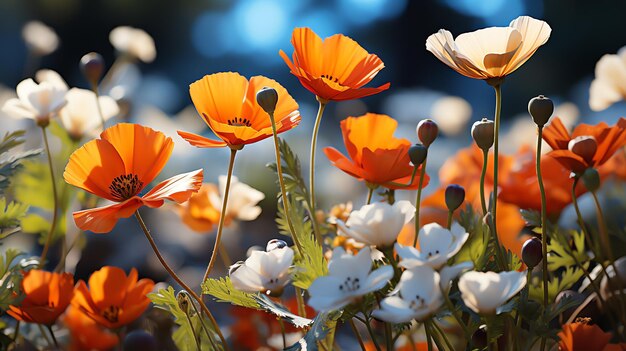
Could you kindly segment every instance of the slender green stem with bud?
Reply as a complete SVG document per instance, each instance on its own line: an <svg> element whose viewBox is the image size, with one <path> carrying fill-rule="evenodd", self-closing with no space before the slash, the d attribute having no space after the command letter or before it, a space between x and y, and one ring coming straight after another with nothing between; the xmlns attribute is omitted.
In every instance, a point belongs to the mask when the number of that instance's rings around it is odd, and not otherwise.
<svg viewBox="0 0 626 351"><path fill-rule="evenodd" d="M488 149L484 149L486 150L483 150L483 162L480 180L480 195L481 205L483 213L483 217L484 216L486 215L488 211L486 203L484 185L485 179L488 163Z"/></svg>
<svg viewBox="0 0 626 351"><path fill-rule="evenodd" d="M548 270L547 245L548 229L546 203L546 198L541 169L541 157L543 126L538 126L536 153L536 171L541 197L541 224L540 222L542 238L542 255L543 253L542 264L543 290L543 306L544 310L547 310L549 302L548 291L548 281L549 283ZM545 350L546 338L542 336L541 345L541 350Z"/></svg>
<svg viewBox="0 0 626 351"><path fill-rule="evenodd" d="M374 190L374 188L369 186L368 187L368 192L367 196L366 205L369 205L371 202Z"/></svg>
<svg viewBox="0 0 626 351"><path fill-rule="evenodd" d="M415 206L415 231L413 243L413 246L416 246L418 240L420 224L420 217L421 197L427 162L428 157L425 157L423 162L421 166L420 175L417 192Z"/></svg>
<svg viewBox="0 0 626 351"><path fill-rule="evenodd" d="M497 229L497 210L498 188L499 158L499 134L501 111L502 98L501 89L501 84L497 84L493 86L495 91L495 98L496 102L495 107L494 130L494 142L493 146L494 150L494 161L493 184L493 204L491 214L492 212L492 227L491 229L496 247L496 253L500 258L501 268L504 270L508 270L508 266L498 238Z"/></svg>
<svg viewBox="0 0 626 351"><path fill-rule="evenodd" d="M363 341L361 336L352 318L350 318L349 321L350 326L354 333L361 348L361 350L366 351L366 348Z"/></svg>
<svg viewBox="0 0 626 351"><path fill-rule="evenodd" d="M50 229L47 235L46 240L40 257L39 264L40 269L44 266L47 255L56 229L58 218L58 198L56 182L54 174L54 167L50 148L47 136L46 127L42 126L41 128L45 147L46 151L50 174L51 178L51 183L53 195L53 215Z"/></svg>
<svg viewBox="0 0 626 351"><path fill-rule="evenodd" d="M93 84L92 83L91 88L95 95L95 100L99 117L100 118L101 126L102 131L104 131L106 127L105 124L105 119L100 102L99 96L99 90L97 84Z"/></svg>
<svg viewBox="0 0 626 351"><path fill-rule="evenodd" d="M317 97L319 104L318 112L316 117L313 131L311 141L310 151L309 170L310 206L310 215L312 221L317 221L315 213L316 213L315 181L315 159L317 139L322 118L325 108L328 102L320 97ZM316 240L320 243L322 242L321 234L319 230L315 231ZM318 228L316 224L313 229Z"/></svg>

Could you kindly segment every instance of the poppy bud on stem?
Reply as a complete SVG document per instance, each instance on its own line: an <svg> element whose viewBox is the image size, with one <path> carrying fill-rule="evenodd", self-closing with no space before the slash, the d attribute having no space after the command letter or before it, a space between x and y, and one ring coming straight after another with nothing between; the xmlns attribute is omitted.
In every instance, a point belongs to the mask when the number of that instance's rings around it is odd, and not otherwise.
<svg viewBox="0 0 626 351"><path fill-rule="evenodd" d="M533 98L529 101L528 110L533 120L537 126L542 127L548 122L554 110L554 105L551 99L548 98L543 95L538 96Z"/></svg>
<svg viewBox="0 0 626 351"><path fill-rule="evenodd" d="M448 209L448 213L447 228L450 229L452 220L452 216L455 210L461 206L465 199L465 191L463 187L456 184L452 184L447 187L445 191L445 202Z"/></svg>
<svg viewBox="0 0 626 351"><path fill-rule="evenodd" d="M420 211L421 195L427 162L427 152L429 147L437 137L438 133L438 126L432 119L424 119L417 124L416 131L417 135L422 144L421 148L417 146L418 144L414 145L413 150L409 149L409 156L415 167L419 165L412 161L415 156L415 161L419 161L423 153L423 160L421 163L421 169L419 183L417 191L415 207L415 234L413 244L414 247L417 243L419 233L420 221ZM426 150L418 150L423 148Z"/></svg>
<svg viewBox="0 0 626 351"><path fill-rule="evenodd" d="M79 63L79 67L81 71L90 84L92 90L95 95L97 108L101 123L102 132L105 130L105 119L100 105L98 85L104 71L104 60L101 55L95 52L90 52L82 57Z"/></svg>
<svg viewBox="0 0 626 351"><path fill-rule="evenodd" d="M257 92L256 97L257 102L265 112L269 114L271 119L273 118L273 114L275 110L278 100L278 95L277 91L273 88L269 87L265 87Z"/></svg>

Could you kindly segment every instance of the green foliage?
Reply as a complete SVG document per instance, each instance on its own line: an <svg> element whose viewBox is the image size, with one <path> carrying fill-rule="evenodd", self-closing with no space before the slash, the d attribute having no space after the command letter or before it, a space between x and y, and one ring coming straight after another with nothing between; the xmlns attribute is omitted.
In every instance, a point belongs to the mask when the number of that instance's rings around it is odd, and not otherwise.
<svg viewBox="0 0 626 351"><path fill-rule="evenodd" d="M0 142L0 194L4 194L6 189L10 185L10 180L19 169L22 160L32 157L41 153L41 149L30 150L18 152L13 150L16 147L24 143L23 137L26 131L18 130L10 133L6 133Z"/></svg>
<svg viewBox="0 0 626 351"><path fill-rule="evenodd" d="M301 164L299 159L290 147L287 142L279 138L278 141L282 162L281 163L285 187L287 192L291 194L298 201L302 201L306 202L308 207L309 193L301 173ZM271 163L266 166L277 173L277 167L276 163Z"/></svg>
<svg viewBox="0 0 626 351"><path fill-rule="evenodd" d="M552 239L548 245L549 258L548 261L548 267L550 271L555 271L558 269L567 267L577 265L576 260L580 263L588 262L589 258L585 252L585 240L583 232L571 231L569 234L569 241L563 232L554 232L551 237Z"/></svg>
<svg viewBox="0 0 626 351"><path fill-rule="evenodd" d="M203 293L213 296L218 302L228 302L234 305L256 309L261 309L256 299L254 294L245 293L235 289L229 277L213 279L207 279L202 285Z"/></svg>
<svg viewBox="0 0 626 351"><path fill-rule="evenodd" d="M548 295L550 301L554 301L557 295L562 291L571 288L584 274L582 270L575 266L571 266L561 272L560 276L553 276L548 283ZM529 297L537 301L543 301L543 283L542 279L533 279L529 286L530 288L529 293ZM588 263L582 265L587 269ZM550 263L550 258L548 260Z"/></svg>
<svg viewBox="0 0 626 351"><path fill-rule="evenodd" d="M17 259L22 253L14 249L10 248L2 255L0 255L0 310L5 312L10 304L18 304L23 298L20 288L22 277L22 271L27 270L38 264L38 260L23 260L16 262Z"/></svg>
<svg viewBox="0 0 626 351"><path fill-rule="evenodd" d="M266 295L258 294L253 296L259 304L261 308L268 312L273 314L281 319L286 321L298 328L303 328L313 323L313 320L307 319L309 318L304 318L290 312L289 309L284 306L283 305L273 301Z"/></svg>
<svg viewBox="0 0 626 351"><path fill-rule="evenodd" d="M21 221L22 232L39 235L38 241L41 245L45 243L51 225L50 221L39 214L32 213L23 217ZM65 235L67 227L67 217L59 215L56 227L51 239L53 243Z"/></svg>
<svg viewBox="0 0 626 351"><path fill-rule="evenodd" d="M173 333L172 338L179 350L184 351L197 351L197 345L195 340L194 333L200 340L201 350L217 350L222 350L222 347L214 340L219 340L213 330L211 324L207 318L200 319L200 316L195 312L194 308L190 308L189 317L180 307L177 301L176 294L172 286L170 286L166 289L161 289L156 293L151 293L147 295L154 304L156 308L162 309L170 313L174 318L175 323L178 325L178 329ZM211 335L210 341L204 328L208 330Z"/></svg>
<svg viewBox="0 0 626 351"><path fill-rule="evenodd" d="M475 269L479 270L487 265L490 258L495 256L494 247L491 242L489 228L486 224L484 224L480 215L474 212L473 208L468 205L465 209L460 211L460 225L464 227L469 234L469 238L458 253L452 259L451 265L467 261L473 262Z"/></svg>
<svg viewBox="0 0 626 351"><path fill-rule="evenodd" d="M302 339L301 339L296 343L286 348L287 351L295 351L299 350L308 351L316 351L320 349L318 344L324 342L324 340L337 321L341 316L341 312L336 311L334 312L323 312L318 314L314 320L312 326ZM332 344L331 347L326 346L324 349L332 349Z"/></svg>
<svg viewBox="0 0 626 351"><path fill-rule="evenodd" d="M7 204L6 198L2 197L0 200L0 239L3 239L21 230L20 226L20 221L26 214L29 208L27 205L12 201Z"/></svg>

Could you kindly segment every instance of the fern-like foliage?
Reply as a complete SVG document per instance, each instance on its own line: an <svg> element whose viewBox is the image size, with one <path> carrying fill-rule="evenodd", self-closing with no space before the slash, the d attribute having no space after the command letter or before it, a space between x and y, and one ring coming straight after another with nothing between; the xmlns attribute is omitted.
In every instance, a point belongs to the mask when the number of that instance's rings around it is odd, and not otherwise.
<svg viewBox="0 0 626 351"><path fill-rule="evenodd" d="M262 309L255 298L255 294L250 294L238 290L233 286L229 277L213 279L207 279L202 285L203 293L214 297L219 302L227 302L239 306L256 309Z"/></svg>
<svg viewBox="0 0 626 351"><path fill-rule="evenodd" d="M18 151L12 150L16 147L22 145L24 141L23 137L26 131L18 130L10 133L6 133L0 141L0 194L4 194L7 188L10 184L10 178L19 170L22 159L23 160L40 154L42 150L38 149L23 151Z"/></svg>
<svg viewBox="0 0 626 351"><path fill-rule="evenodd" d="M20 303L23 297L20 287L23 276L22 271L28 270L36 266L39 262L35 259L23 259L18 261L17 259L22 253L9 247L4 254L0 255L0 311L6 311L9 305L15 305Z"/></svg>

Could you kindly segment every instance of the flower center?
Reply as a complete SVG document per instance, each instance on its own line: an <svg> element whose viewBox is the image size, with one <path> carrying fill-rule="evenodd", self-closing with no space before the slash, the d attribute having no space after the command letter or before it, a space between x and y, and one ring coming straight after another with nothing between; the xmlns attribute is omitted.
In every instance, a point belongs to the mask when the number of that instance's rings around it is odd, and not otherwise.
<svg viewBox="0 0 626 351"><path fill-rule="evenodd" d="M324 75L326 74L322 75L321 76L321 77L334 82L336 83L340 82L338 80L338 78L336 78L330 75Z"/></svg>
<svg viewBox="0 0 626 351"><path fill-rule="evenodd" d="M432 252L428 252L428 255L427 255L429 258L433 256L433 255L437 255L441 252L439 250L435 250L437 251L434 251L434 253Z"/></svg>
<svg viewBox="0 0 626 351"><path fill-rule="evenodd" d="M415 311L417 311L422 308L425 304L425 299L421 297L418 294L417 296L416 294L415 299L411 300L409 307Z"/></svg>
<svg viewBox="0 0 626 351"><path fill-rule="evenodd" d="M358 278L347 277L344 281L339 287L339 290L343 292L353 292L360 289L360 279Z"/></svg>
<svg viewBox="0 0 626 351"><path fill-rule="evenodd" d="M245 126L250 127L251 125L251 123L247 118L235 117L232 119L227 120L228 125L235 126Z"/></svg>
<svg viewBox="0 0 626 351"><path fill-rule="evenodd" d="M116 200L123 201L128 199L137 194L141 190L143 186L143 182L139 180L138 176L135 174L126 174L114 178L109 187L111 194Z"/></svg>
<svg viewBox="0 0 626 351"><path fill-rule="evenodd" d="M113 323L117 323L120 310L120 308L112 305L112 306L107 307L106 309L102 311L102 316L110 322Z"/></svg>

